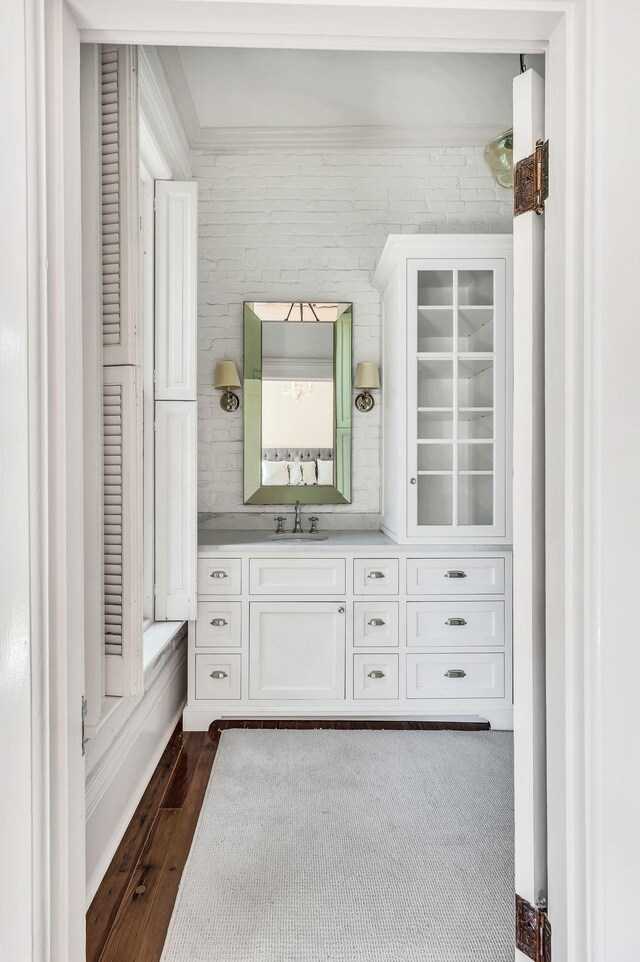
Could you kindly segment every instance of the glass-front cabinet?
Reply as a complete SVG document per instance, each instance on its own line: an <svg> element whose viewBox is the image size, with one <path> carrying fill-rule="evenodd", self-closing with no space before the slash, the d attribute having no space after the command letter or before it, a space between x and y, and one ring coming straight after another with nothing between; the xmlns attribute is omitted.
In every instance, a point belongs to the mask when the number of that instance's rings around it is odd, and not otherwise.
<svg viewBox="0 0 640 962"><path fill-rule="evenodd" d="M404 422L404 456L407 466L406 489L395 492L390 470L385 471L386 487L385 501L393 497L406 513L403 519L397 506L386 502L383 514L389 517L389 532L411 539L489 543L509 539L507 468L511 386L508 382L510 340L507 321L511 313L511 276L510 237L489 236L413 238L398 261L396 283L392 279L383 292L385 335L385 357L392 356L383 390L402 390L405 410L395 402L386 403L385 436ZM406 387L402 385L403 359L394 354L390 341L399 338L399 325L404 327ZM444 247L443 256L409 256L422 246L435 252L438 246Z"/></svg>

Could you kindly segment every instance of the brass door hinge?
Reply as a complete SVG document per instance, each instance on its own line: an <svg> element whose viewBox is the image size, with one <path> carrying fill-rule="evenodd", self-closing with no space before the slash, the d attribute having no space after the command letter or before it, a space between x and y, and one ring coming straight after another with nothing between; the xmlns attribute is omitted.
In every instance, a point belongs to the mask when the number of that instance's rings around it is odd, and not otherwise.
<svg viewBox="0 0 640 962"><path fill-rule="evenodd" d="M547 915L546 899L541 899L537 902L535 907L516 894L516 947L533 962L551 962L551 927Z"/></svg>
<svg viewBox="0 0 640 962"><path fill-rule="evenodd" d="M543 213L545 201L549 194L549 141L538 140L533 154L516 163L514 181L514 217L526 212L534 211L538 215Z"/></svg>

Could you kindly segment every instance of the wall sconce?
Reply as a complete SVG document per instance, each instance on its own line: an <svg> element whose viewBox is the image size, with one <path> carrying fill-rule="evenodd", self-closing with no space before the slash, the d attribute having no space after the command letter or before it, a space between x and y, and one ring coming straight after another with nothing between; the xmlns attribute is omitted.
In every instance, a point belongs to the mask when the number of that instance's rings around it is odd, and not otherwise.
<svg viewBox="0 0 640 962"><path fill-rule="evenodd" d="M375 362L362 362L357 365L354 385L356 389L360 389L361 393L356 396L355 403L357 410L365 413L371 411L374 406L374 399L370 392L379 389L380 385L379 377L378 366Z"/></svg>
<svg viewBox="0 0 640 962"><path fill-rule="evenodd" d="M231 389L240 387L240 381L236 363L227 359L216 363L213 386L223 392L220 399L220 404L223 410L229 413L236 411L239 406L239 398Z"/></svg>

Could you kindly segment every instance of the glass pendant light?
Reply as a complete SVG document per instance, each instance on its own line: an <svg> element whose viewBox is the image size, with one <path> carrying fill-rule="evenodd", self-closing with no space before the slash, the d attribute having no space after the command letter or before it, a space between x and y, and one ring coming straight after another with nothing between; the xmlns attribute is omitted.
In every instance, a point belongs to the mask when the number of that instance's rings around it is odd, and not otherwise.
<svg viewBox="0 0 640 962"><path fill-rule="evenodd" d="M496 137L485 147L484 156L498 184L505 188L513 189L513 129L509 128Z"/></svg>

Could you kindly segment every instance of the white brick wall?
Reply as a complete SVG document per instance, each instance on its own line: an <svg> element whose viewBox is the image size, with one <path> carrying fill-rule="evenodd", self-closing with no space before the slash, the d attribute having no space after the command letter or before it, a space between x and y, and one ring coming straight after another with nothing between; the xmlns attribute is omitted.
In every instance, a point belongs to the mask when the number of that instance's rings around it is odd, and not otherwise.
<svg viewBox="0 0 640 962"><path fill-rule="evenodd" d="M354 302L354 362L380 359L380 297L371 285L371 275L389 233L443 232L505 232L511 230L512 193L497 187L482 158L482 146L472 147L284 153L277 151L251 151L236 155L193 154L193 172L199 183L199 511L235 515L234 524L241 524L246 513L246 523L269 523L274 507L242 506L242 409L230 416L219 407L219 393L211 385L216 359L234 358L242 370L242 300L334 299ZM325 518L324 525L340 526L339 514L350 513L349 526L377 526L380 509L380 405L369 416L353 411L353 504L317 509L335 516ZM256 511L266 516L256 520Z"/></svg>

